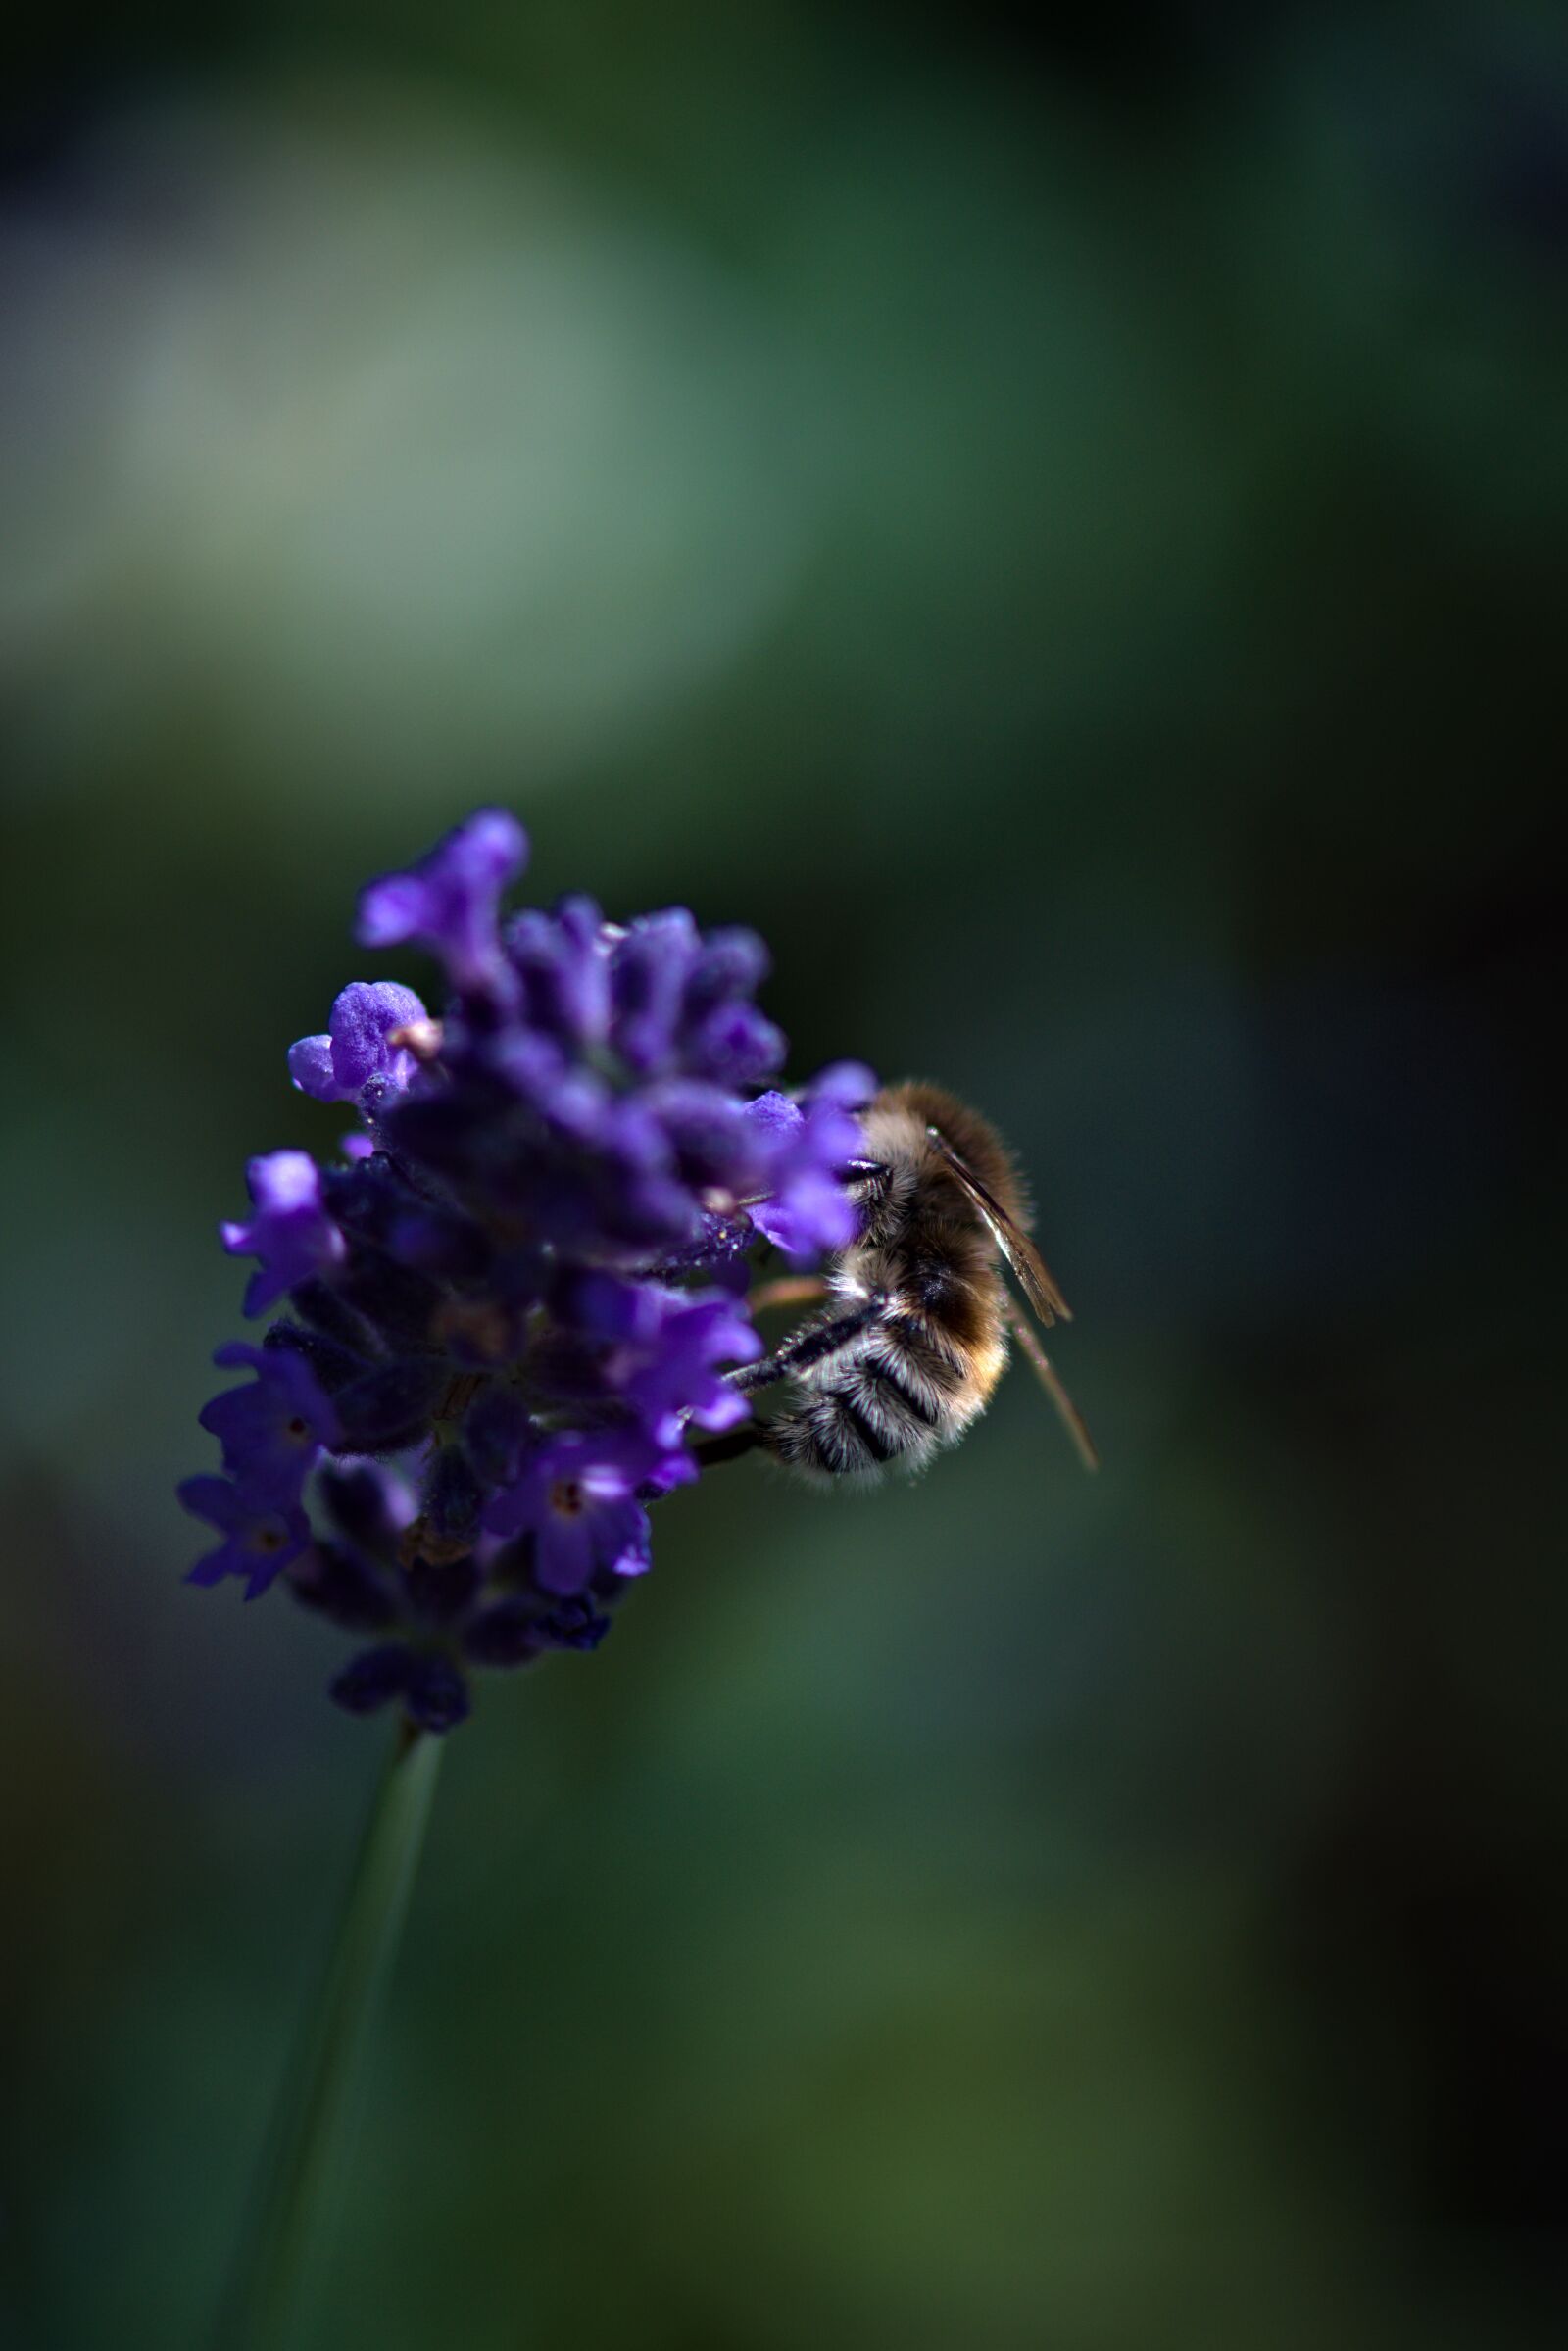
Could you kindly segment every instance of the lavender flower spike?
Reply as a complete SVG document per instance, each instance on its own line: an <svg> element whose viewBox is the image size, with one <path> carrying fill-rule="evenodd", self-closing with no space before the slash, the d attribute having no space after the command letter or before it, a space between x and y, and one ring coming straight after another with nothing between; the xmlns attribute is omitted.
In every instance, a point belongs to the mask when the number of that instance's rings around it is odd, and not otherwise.
<svg viewBox="0 0 1568 2351"><path fill-rule="evenodd" d="M785 1040L754 1001L768 964L762 942L738 927L705 932L683 907L614 923L586 896L505 916L501 897L527 854L522 828L505 811L482 810L412 867L371 884L360 902L361 945L416 944L436 954L454 992L438 1020L397 980L352 981L336 997L326 1032L298 1041L288 1055L295 1086L320 1101L353 1102L367 1123L330 1165L289 1149L251 1162L252 1217L221 1228L225 1249L257 1258L244 1311L283 1306L259 1346L232 1343L216 1359L252 1375L208 1403L201 1424L220 1445L225 1475L188 1479L179 1499L221 1538L191 1572L198 1585L240 1579L253 1598L280 1580L317 1616L372 1642L338 1673L329 1694L351 1714L396 1706L417 1730L442 1736L468 1714L471 1677L597 1646L653 1557L653 1510L703 1467L699 1444L747 1421L751 1407L730 1375L764 1351L743 1298L747 1260L776 1245L799 1266L848 1244L858 1224L841 1173L858 1154L869 1073L840 1064L798 1095L760 1091L783 1063Z"/></svg>

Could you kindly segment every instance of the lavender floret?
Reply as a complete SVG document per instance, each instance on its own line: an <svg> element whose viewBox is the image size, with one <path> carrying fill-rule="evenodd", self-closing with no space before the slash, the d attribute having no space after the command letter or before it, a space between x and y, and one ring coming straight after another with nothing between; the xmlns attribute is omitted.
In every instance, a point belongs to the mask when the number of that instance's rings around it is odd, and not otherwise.
<svg viewBox="0 0 1568 2351"><path fill-rule="evenodd" d="M379 1102L387 1089L402 1093L419 1065L408 1044L393 1044L393 1038L418 1032L428 1018L422 1002L412 990L391 982L352 982L333 1003L327 1033L303 1038L288 1050L289 1076L302 1091L323 1101L360 1100L374 1081L381 1081L372 1098Z"/></svg>
<svg viewBox="0 0 1568 2351"><path fill-rule="evenodd" d="M257 1256L262 1268L251 1278L243 1304L246 1316L255 1316L301 1281L341 1264L348 1251L344 1238L325 1211L320 1171L306 1152L281 1150L250 1161L246 1178L256 1212L249 1223L226 1222L220 1228L223 1246L231 1253Z"/></svg>
<svg viewBox="0 0 1568 2351"><path fill-rule="evenodd" d="M298 1503L282 1504L223 1477L201 1475L184 1480L177 1491L181 1506L219 1531L225 1540L189 1570L186 1581L207 1587L233 1576L245 1580L247 1601L261 1596L281 1571L302 1554L309 1538L309 1521Z"/></svg>
<svg viewBox="0 0 1568 2351"><path fill-rule="evenodd" d="M524 869L528 844L521 826L506 811L487 808L453 830L411 870L380 878L367 887L360 900L356 935L361 946L383 947L413 942L426 947L443 961L451 984L460 992L495 989L505 969L497 930L498 909L505 888Z"/></svg>
<svg viewBox="0 0 1568 2351"><path fill-rule="evenodd" d="M250 1162L251 1218L221 1227L224 1248L259 1260L244 1299L249 1316L287 1300L260 1346L232 1343L215 1360L252 1376L214 1398L200 1418L221 1445L224 1475L186 1480L179 1499L222 1538L190 1574L201 1585L238 1577L252 1598L281 1577L302 1606L349 1632L381 1636L336 1674L329 1694L350 1713L398 1706L416 1728L444 1734L469 1712L469 1676L599 1645L625 1592L652 1565L654 1505L700 1473L699 1439L743 1424L751 1408L726 1375L763 1351L743 1298L754 1259L774 1246L799 1266L845 1246L857 1227L842 1172L863 1148L856 1114L875 1086L858 1064L838 1064L797 1095L762 1089L784 1062L785 1039L754 1003L768 955L751 931L705 931L680 907L615 924L585 896L503 918L501 899L527 857L521 826L493 808L462 823L416 865L368 885L359 904L360 944L421 946L443 965L452 996L438 1020L398 981L353 981L338 994L325 1029L289 1050L289 1076L315 1099L354 1104L363 1122L332 1165L284 1150Z"/></svg>
<svg viewBox="0 0 1568 2351"><path fill-rule="evenodd" d="M201 1426L220 1441L224 1470L252 1495L270 1498L287 1507L299 1500L307 1476L320 1458L323 1444L337 1440L338 1418L306 1356L233 1342L218 1349L213 1360L221 1367L249 1366L258 1375L250 1385L222 1392L210 1401L199 1416Z"/></svg>
<svg viewBox="0 0 1568 2351"><path fill-rule="evenodd" d="M650 1522L635 1496L642 1483L675 1450L637 1431L591 1433L569 1429L548 1439L526 1460L517 1478L492 1502L486 1514L486 1530L502 1536L532 1535L535 1543L534 1579L543 1592L565 1596L580 1593L601 1570L614 1576L640 1576L651 1564Z"/></svg>

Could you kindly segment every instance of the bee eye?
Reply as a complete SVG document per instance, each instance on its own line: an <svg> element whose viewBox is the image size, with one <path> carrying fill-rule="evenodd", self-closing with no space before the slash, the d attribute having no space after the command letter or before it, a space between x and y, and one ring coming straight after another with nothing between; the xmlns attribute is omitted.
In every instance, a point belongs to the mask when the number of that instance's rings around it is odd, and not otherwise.
<svg viewBox="0 0 1568 2351"><path fill-rule="evenodd" d="M883 1163L866 1160L856 1160L847 1163L838 1171L840 1182L856 1197L863 1198L880 1188L888 1172Z"/></svg>

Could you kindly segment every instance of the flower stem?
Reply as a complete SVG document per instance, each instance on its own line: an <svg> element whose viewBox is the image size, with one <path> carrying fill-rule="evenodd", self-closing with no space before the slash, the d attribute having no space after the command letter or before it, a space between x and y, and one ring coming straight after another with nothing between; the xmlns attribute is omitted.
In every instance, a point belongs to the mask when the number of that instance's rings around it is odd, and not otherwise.
<svg viewBox="0 0 1568 2351"><path fill-rule="evenodd" d="M378 2001L391 1976L444 1742L404 1726L390 1754L368 1820L317 1997L291 2059L278 2101L252 2228L241 2254L217 2340L224 2351L281 2351L299 2337L315 2264L330 2230L357 2106L357 2089Z"/></svg>

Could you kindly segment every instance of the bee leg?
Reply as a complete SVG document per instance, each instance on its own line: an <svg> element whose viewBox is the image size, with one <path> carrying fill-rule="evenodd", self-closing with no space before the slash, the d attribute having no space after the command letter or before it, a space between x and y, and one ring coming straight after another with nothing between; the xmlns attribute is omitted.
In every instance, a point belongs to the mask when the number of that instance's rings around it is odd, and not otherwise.
<svg viewBox="0 0 1568 2351"><path fill-rule="evenodd" d="M827 1285L820 1276L781 1277L762 1284L749 1293L747 1300L748 1311L755 1314L777 1306L815 1303L827 1295Z"/></svg>
<svg viewBox="0 0 1568 2351"><path fill-rule="evenodd" d="M834 1355L885 1313L887 1300L879 1292L850 1313L823 1324L808 1325L784 1343L774 1353L725 1374L728 1383L745 1395L773 1384L817 1364Z"/></svg>
<svg viewBox="0 0 1568 2351"><path fill-rule="evenodd" d="M692 1448L693 1456L705 1470L765 1447L768 1442L766 1423L752 1421L736 1429L701 1442Z"/></svg>
<svg viewBox="0 0 1568 2351"><path fill-rule="evenodd" d="M1074 1445L1085 1467L1092 1472L1100 1469L1100 1458L1083 1418L1061 1382L1040 1342L1031 1322L1010 1298L1006 1305L1007 1318L1020 1347L1047 1393Z"/></svg>

